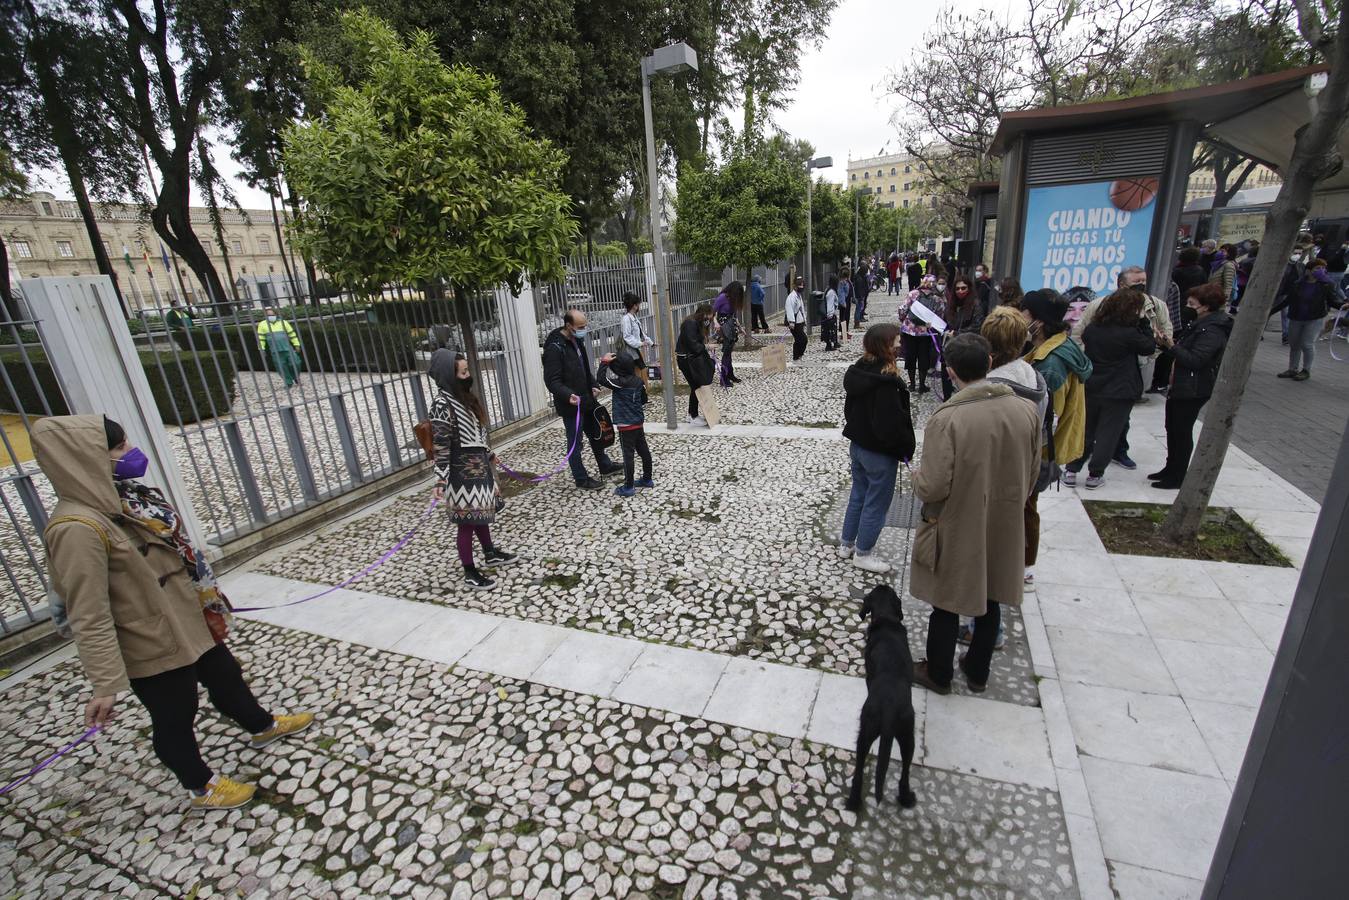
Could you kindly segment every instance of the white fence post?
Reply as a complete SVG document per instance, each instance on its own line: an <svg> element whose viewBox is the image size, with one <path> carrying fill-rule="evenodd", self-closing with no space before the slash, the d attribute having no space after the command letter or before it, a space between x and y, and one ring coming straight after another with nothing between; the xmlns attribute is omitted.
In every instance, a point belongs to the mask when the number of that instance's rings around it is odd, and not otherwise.
<svg viewBox="0 0 1349 900"><path fill-rule="evenodd" d="M72 414L106 415L123 425L132 444L140 447L150 459L146 482L160 488L179 513L188 533L198 548L211 556L201 521L188 494L164 424L108 276L28 278L23 281L24 294L38 327L42 343Z"/></svg>

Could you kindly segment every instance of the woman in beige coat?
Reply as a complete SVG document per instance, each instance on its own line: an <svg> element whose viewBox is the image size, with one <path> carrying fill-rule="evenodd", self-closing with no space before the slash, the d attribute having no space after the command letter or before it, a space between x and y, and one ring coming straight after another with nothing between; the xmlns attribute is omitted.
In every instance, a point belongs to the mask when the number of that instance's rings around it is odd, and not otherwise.
<svg viewBox="0 0 1349 900"><path fill-rule="evenodd" d="M990 344L981 336L970 333L953 338L944 351L945 367L959 391L932 413L924 432L921 463L913 479L915 496L922 502L922 519L915 534L910 584L913 596L931 605L926 659L915 668L915 682L938 693L949 693L961 615L976 619L968 653L959 663L972 692L985 690L1000 619L1000 605L1020 606L1023 591L1024 507L1040 468L1041 423L1034 407L1017 396L1008 385L989 382Z"/></svg>
<svg viewBox="0 0 1349 900"><path fill-rule="evenodd" d="M180 518L158 490L139 483L149 463L143 452L130 445L121 426L101 416L66 416L43 419L32 428L35 457L59 498L44 534L55 593L54 618L68 616L80 658L94 692L85 709L85 725L102 727L113 720L118 700L129 687L149 712L155 753L189 791L194 808L235 808L249 801L256 788L214 774L202 760L194 731L199 683L206 687L213 706L251 732L251 747L259 748L309 727L314 715L274 716L260 706L244 680L240 666L223 642L228 626L228 605L209 567L182 530Z"/></svg>

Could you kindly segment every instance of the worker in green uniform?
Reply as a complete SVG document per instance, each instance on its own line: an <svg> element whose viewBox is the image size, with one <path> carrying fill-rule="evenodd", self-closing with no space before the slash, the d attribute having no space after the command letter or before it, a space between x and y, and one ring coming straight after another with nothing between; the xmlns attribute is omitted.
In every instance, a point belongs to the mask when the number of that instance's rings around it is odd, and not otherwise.
<svg viewBox="0 0 1349 900"><path fill-rule="evenodd" d="M269 307L265 309L266 318L258 323L257 332L259 348L264 352L270 353L274 369L282 374L288 390L297 382L301 364L299 352L301 345L300 339L290 322L280 319L274 308Z"/></svg>

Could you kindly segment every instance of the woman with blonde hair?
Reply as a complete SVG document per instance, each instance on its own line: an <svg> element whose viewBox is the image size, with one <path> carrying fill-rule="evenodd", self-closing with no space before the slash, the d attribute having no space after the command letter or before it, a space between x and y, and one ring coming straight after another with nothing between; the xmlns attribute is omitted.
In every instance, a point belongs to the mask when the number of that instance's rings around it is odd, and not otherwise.
<svg viewBox="0 0 1349 900"><path fill-rule="evenodd" d="M852 558L856 567L883 575L891 566L872 555L893 496L899 462L912 458L916 444L910 411L909 396L897 367L901 331L895 323L879 323L868 328L863 339L863 358L849 368L844 377L845 403L844 437L849 438L852 484L839 545L839 556Z"/></svg>

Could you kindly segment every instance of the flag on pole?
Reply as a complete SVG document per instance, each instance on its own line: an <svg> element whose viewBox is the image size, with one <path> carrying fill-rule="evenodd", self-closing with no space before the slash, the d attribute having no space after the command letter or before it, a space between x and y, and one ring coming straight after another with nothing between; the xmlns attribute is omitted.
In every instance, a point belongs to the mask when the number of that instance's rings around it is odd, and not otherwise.
<svg viewBox="0 0 1349 900"><path fill-rule="evenodd" d="M142 253L148 275L152 280L154 277L153 270L148 253L148 249L143 246L142 249Z"/></svg>
<svg viewBox="0 0 1349 900"><path fill-rule="evenodd" d="M167 252L162 242L160 242L161 258L167 274L172 274L172 269Z"/></svg>
<svg viewBox="0 0 1349 900"><path fill-rule="evenodd" d="M123 245L123 257L130 271L134 274L134 266L127 245Z"/></svg>

